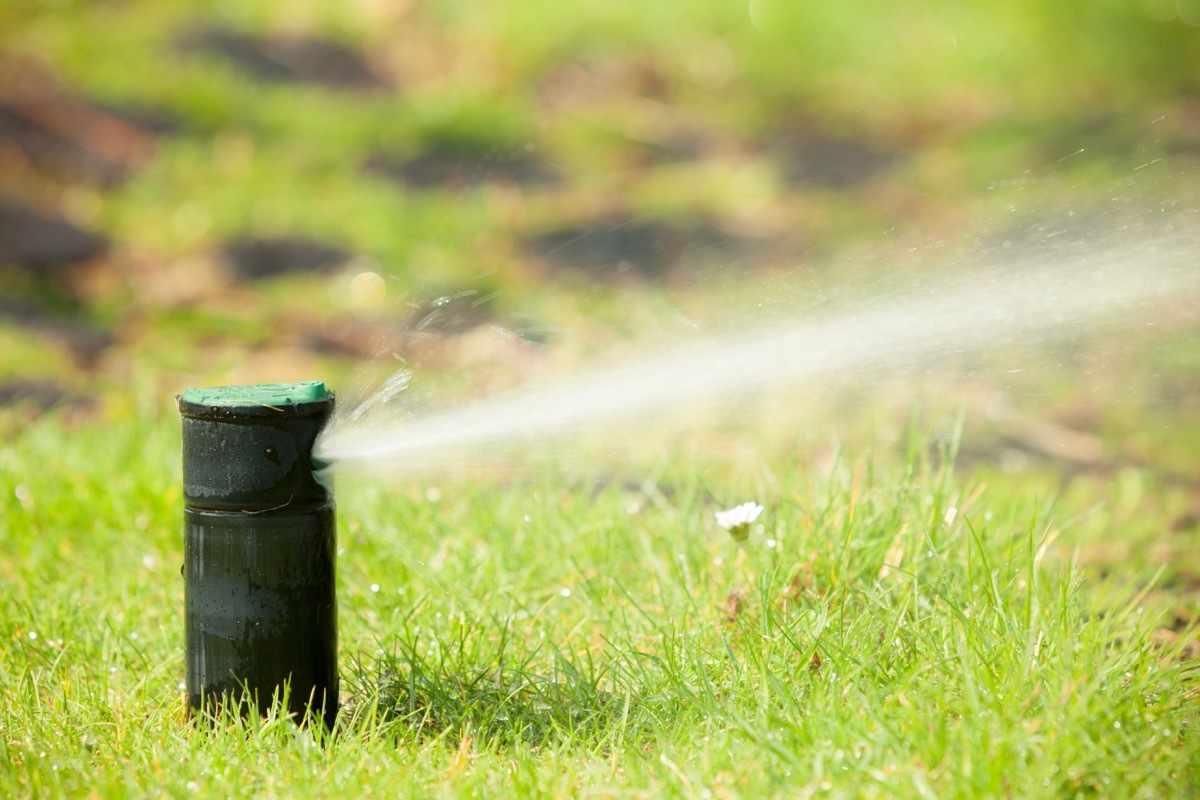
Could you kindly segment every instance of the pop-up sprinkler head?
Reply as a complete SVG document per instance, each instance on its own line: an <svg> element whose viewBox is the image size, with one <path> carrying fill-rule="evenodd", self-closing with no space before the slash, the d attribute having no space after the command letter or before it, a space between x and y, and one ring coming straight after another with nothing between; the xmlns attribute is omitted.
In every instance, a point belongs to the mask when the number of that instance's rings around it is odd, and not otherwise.
<svg viewBox="0 0 1200 800"><path fill-rule="evenodd" d="M314 478L311 447L334 407L334 396L320 381L188 389L177 399L183 425L184 545L186 689L191 710L213 710L228 702L244 710L250 702L265 710L288 686L288 711L303 719L309 712L331 729L338 709L337 624L335 585L336 538L333 493Z"/></svg>

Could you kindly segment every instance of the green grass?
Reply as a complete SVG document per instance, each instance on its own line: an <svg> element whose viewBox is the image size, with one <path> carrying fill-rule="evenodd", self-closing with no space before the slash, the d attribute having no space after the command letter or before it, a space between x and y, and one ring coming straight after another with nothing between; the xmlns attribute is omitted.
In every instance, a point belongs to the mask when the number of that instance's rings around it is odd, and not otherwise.
<svg viewBox="0 0 1200 800"><path fill-rule="evenodd" d="M18 436L0 452L0 519L4 527L0 621L0 791L7 796L564 796L1071 796L1184 797L1200 786L1195 661L1184 656L1195 629L1166 619L1147 582L1129 583L1078 563L1079 522L1061 518L1038 480L999 490L952 473L953 453L917 431L867 457L848 450L820 459L805 453L743 473L714 458L664 457L632 489L599 473L517 471L501 491L494 480L445 478L402 485L346 479L339 488L341 660L346 705L336 735L322 741L273 712L201 726L182 714L182 599L176 421L172 415L112 408L113 423L70 430L51 419ZM714 525L713 510L752 497L768 507L747 542L740 546ZM1111 534L1112 509L1092 511L1087 526Z"/></svg>
<svg viewBox="0 0 1200 800"><path fill-rule="evenodd" d="M710 178L693 170L632 170L620 163L635 138L668 128L695 134L750 152L799 121L875 143L904 156L895 178L916 191L899 204L907 209L927 194L952 200L1001 180L1097 170L1103 180L1123 175L1189 135L1184 99L1196 90L1197 31L1179 19L1158 19L1146 10L1163 4L989 2L966 14L953 2L938 0L913 13L873 0L820 6L758 0L750 5L707 2L613 3L598 8L536 3L517 9L448 1L389 15L372 6L348 8L343 3L259 4L132 3L110 6L19 2L0 11L0 49L44 67L66 86L97 100L169 111L185 125L184 134L163 140L153 163L131 183L90 202L96 227L120 241L136 239L153 256L172 260L198 253L243 230L324 235L377 259L385 271L419 287L449 274L461 281L481 271L512 267L492 246L457 246L435 276L420 251L489 234L493 240L570 222L572 208L592 218L598 208L627 203L637 211L696 207L724 219L763 215L788 199L766 163L742 165L741 182L730 185L728 164ZM416 197L361 175L362 160L375 150L411 156L423 141L447 137L511 145L532 141L574 178L572 188L497 219L481 199ZM366 95L257 83L216 58L181 54L173 43L181 32L216 20L249 31L309 30L363 47L388 71L398 88ZM841 241L910 221L891 210L817 197L800 217L802 239ZM558 74L580 63L595 71L599 95L565 107L545 95ZM662 84L665 97L643 97L637 76L646 73ZM1092 138L1097 121L1109 135Z"/></svg>
<svg viewBox="0 0 1200 800"><path fill-rule="evenodd" d="M22 64L90 100L168 111L183 124L127 182L107 189L28 171L0 177L1 188L109 236L115 248L93 283L5 277L4 294L112 333L114 344L87 366L51 336L0 319L0 382L42 381L97 402L39 413L32 405L0 408L0 797L1188 797L1200 792L1198 419L1195 311L1165 306L1156 326L953 360L918 383L891 375L749 408L718 425L559 446L485 474L342 480L338 487L341 723L326 737L265 708L245 719L189 720L183 710L182 505L175 392L191 384L325 378L348 397L362 374L392 370L391 349L409 359L420 398L463 394L679 336L691 319L711 329L768 314L820 312L973 265L972 242L1036 235L1078 211L1087 236L1143 230L1196 197L1195 99L1200 40L1189 3L1018 0L887 2L433 3L47 2L0 2L0 67ZM706 222L780 242L785 254L765 269L700 270L668 284L603 285L538 264L521 250L526 236L623 214L650 221ZM362 48L396 88L364 95L256 82L215 58L181 54L172 43L183 30L217 21L247 31L307 30ZM377 150L405 157L444 139L536 148L570 177L555 187L413 191L363 173L362 162ZM204 269L223 240L242 233L318 235L363 255L346 274L237 285ZM896 152L893 170L863 187L788 186L770 151L775 135L799 124ZM499 347L472 332L413 344L401 330L418 302L467 289L495 299L499 324L549 331L550 348ZM1094 436L1105 456L1091 465L1050 457L1008 435L987 413L997 396L1026 418ZM305 337L354 326L357 313L395 335L375 362L315 352ZM752 499L767 508L744 545L716 527L713 512ZM348 295L350 274L369 267L388 279L385 304L366 314ZM704 143L694 160L641 164L645 148L681 138ZM555 86L590 71L574 91Z"/></svg>

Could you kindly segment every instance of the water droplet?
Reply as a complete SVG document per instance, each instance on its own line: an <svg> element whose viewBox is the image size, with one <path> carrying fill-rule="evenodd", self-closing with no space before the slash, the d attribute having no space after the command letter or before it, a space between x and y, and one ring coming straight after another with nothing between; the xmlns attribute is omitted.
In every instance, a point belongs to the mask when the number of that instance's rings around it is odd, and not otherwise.
<svg viewBox="0 0 1200 800"><path fill-rule="evenodd" d="M207 211L197 203L189 202L180 205L171 216L171 228L174 233L186 239L199 239L210 228L211 218Z"/></svg>
<svg viewBox="0 0 1200 800"><path fill-rule="evenodd" d="M349 283L348 299L352 312L357 316L369 316L377 312L383 307L386 300L387 292L386 281L378 273L371 271L364 271L354 276Z"/></svg>

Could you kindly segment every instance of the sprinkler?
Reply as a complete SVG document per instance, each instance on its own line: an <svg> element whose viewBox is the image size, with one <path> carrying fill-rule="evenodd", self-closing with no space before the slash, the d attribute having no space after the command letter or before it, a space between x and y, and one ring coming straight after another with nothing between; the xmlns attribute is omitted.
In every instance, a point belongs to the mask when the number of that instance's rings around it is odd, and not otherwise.
<svg viewBox="0 0 1200 800"><path fill-rule="evenodd" d="M321 381L188 389L177 399L183 430L185 633L186 689L192 713L233 705L243 712L251 705L264 709L287 694L287 711L302 720L310 715L331 730L338 709L337 616L335 585L336 534L333 492L314 478L311 447L333 410L334 396Z"/></svg>

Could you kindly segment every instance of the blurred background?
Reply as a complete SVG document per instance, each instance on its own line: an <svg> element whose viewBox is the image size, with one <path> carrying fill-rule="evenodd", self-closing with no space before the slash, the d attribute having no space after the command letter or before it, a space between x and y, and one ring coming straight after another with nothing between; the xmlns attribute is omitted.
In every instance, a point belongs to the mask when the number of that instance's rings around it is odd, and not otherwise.
<svg viewBox="0 0 1200 800"><path fill-rule="evenodd" d="M87 419L106 403L134 410L167 410L174 393L191 384L325 379L334 386L368 384L404 363L426 392L476 394L647 337L667 337L757 303L776 286L869 284L888 271L916 272L948 253L991 245L1064 209L1100 208L1135 188L1141 200L1166 206L1196 195L1200 139L1200 0L946 0L818 2L701 0L488 3L451 0L240 2L3 0L0 13L0 422L6 433L47 412ZM1163 358L1175 365L1168 414L1177 416L1198 373L1184 338ZM1073 452L1086 461L1096 455L1087 440Z"/></svg>

